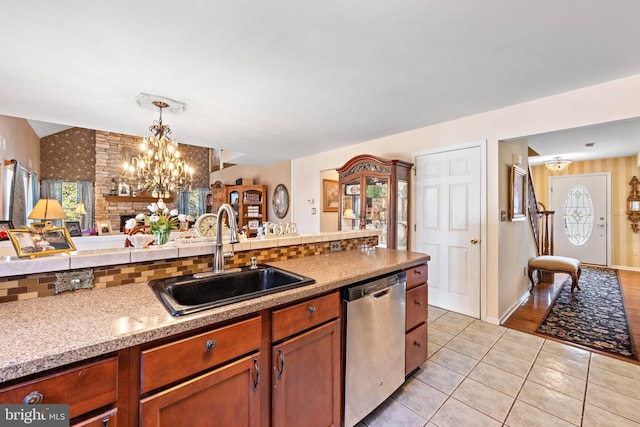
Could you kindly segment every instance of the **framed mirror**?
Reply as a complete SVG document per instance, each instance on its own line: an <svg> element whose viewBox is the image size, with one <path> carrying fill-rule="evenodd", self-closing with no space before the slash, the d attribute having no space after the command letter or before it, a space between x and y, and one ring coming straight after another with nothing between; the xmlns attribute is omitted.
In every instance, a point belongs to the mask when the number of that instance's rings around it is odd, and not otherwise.
<svg viewBox="0 0 640 427"><path fill-rule="evenodd" d="M631 223L631 227L632 231L636 233L640 231L640 188L639 190L640 180L634 175L629 183L631 188L627 200L627 218Z"/></svg>
<svg viewBox="0 0 640 427"><path fill-rule="evenodd" d="M288 211L289 203L289 196L287 188L284 184L278 184L275 188L273 193L272 200L272 204L273 210L276 216L281 219L285 217Z"/></svg>

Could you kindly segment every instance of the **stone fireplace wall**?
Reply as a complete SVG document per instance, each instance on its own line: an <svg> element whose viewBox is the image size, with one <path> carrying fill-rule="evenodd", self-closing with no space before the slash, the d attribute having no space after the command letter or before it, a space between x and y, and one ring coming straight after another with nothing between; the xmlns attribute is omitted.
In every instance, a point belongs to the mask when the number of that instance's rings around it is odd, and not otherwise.
<svg viewBox="0 0 640 427"><path fill-rule="evenodd" d="M142 137L82 128L73 128L41 139L41 179L51 179L69 181L94 181L95 222L109 222L113 231L118 232L120 224L120 216L145 212L150 200L132 198L127 201L109 201L104 197L110 194L112 179L118 184L124 180L122 164L125 160L138 153ZM180 144L179 148L183 157L195 170L193 188L209 188L209 148ZM177 208L177 203L174 196L173 200L167 203L170 208Z"/></svg>

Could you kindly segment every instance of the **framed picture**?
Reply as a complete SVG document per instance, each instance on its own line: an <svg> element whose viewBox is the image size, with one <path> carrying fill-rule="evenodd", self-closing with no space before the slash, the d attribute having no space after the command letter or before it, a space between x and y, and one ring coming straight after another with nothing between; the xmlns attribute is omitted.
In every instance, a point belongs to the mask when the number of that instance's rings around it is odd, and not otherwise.
<svg viewBox="0 0 640 427"><path fill-rule="evenodd" d="M72 241L66 228L53 228L45 231L41 234L32 232L28 230L8 230L9 237L13 245L16 252L19 257L32 257L61 253L67 253L76 250L75 246Z"/></svg>
<svg viewBox="0 0 640 427"><path fill-rule="evenodd" d="M338 181L323 179L323 212L337 212L338 210L339 195L338 188Z"/></svg>
<svg viewBox="0 0 640 427"><path fill-rule="evenodd" d="M349 185L345 185L345 194L348 195L359 195L360 193L360 184L347 184Z"/></svg>
<svg viewBox="0 0 640 427"><path fill-rule="evenodd" d="M9 240L8 230L13 229L14 227L12 221L8 220L0 220L0 241L4 241Z"/></svg>
<svg viewBox="0 0 640 427"><path fill-rule="evenodd" d="M130 196L130 186L124 182L122 182L119 184L119 188L118 195L121 196Z"/></svg>
<svg viewBox="0 0 640 427"><path fill-rule="evenodd" d="M82 232L81 227L79 221L66 221L65 223L65 227L69 233L70 237L80 237L82 236Z"/></svg>
<svg viewBox="0 0 640 427"><path fill-rule="evenodd" d="M520 221L526 219L526 194L527 190L526 179L526 170L512 164L510 174L510 192L509 199L510 207L509 205L510 219L512 221Z"/></svg>
<svg viewBox="0 0 640 427"><path fill-rule="evenodd" d="M110 223L111 222L105 221L101 222L97 222L97 231L98 235L102 236L103 235L111 235L112 233L112 229Z"/></svg>

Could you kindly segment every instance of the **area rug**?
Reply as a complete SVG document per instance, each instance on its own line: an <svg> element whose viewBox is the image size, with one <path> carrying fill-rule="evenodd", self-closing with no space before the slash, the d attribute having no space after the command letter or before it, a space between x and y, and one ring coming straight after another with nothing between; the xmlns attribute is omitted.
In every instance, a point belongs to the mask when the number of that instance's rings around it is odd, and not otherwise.
<svg viewBox="0 0 640 427"><path fill-rule="evenodd" d="M577 344L627 357L634 358L628 324L618 277L617 270L592 267L583 267L579 285L581 289L575 291L577 299L573 300L570 292L571 284L570 278L564 283L537 332Z"/></svg>

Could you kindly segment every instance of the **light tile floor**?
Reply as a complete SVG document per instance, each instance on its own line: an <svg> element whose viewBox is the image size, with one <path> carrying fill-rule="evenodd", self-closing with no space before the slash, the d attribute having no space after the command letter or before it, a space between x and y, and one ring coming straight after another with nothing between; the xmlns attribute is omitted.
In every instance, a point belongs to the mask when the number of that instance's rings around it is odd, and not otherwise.
<svg viewBox="0 0 640 427"><path fill-rule="evenodd" d="M429 358L399 390L360 423L358 427L465 426L640 426L640 366L499 326L492 325L469 317L430 306L429 325Z"/></svg>

